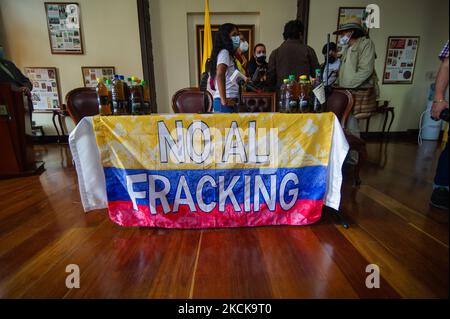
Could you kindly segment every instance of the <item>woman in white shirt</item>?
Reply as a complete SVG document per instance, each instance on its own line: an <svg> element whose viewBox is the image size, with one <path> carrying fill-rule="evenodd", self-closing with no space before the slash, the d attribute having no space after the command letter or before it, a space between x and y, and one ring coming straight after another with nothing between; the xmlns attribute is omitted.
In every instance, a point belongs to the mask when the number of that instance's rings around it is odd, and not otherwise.
<svg viewBox="0 0 450 319"><path fill-rule="evenodd" d="M239 86L237 82L230 79L236 68L236 63L234 59L234 54L236 49L239 48L241 41L237 27L233 24L229 23L225 23L219 27L218 31L215 35L211 59L210 73L215 82L214 107L214 112L230 113L234 111L239 98Z"/></svg>

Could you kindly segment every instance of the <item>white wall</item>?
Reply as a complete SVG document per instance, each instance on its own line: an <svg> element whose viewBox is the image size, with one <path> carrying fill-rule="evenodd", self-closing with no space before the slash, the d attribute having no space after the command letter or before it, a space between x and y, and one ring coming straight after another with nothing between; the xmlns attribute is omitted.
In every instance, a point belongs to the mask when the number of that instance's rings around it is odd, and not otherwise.
<svg viewBox="0 0 450 319"><path fill-rule="evenodd" d="M51 55L44 4L45 0L0 0L0 33L5 51L6 57L13 61L22 71L25 66L52 66L58 69L61 91L61 96L63 100L67 92L75 88L83 86L81 66L115 66L117 73L142 77L142 65L137 13L137 5L135 0L76 0L80 5L84 51L84 55ZM47 135L56 135L52 122L50 114L40 113L33 113L33 119L39 125L43 125ZM65 123L70 131L73 127L73 122L68 118Z"/></svg>
<svg viewBox="0 0 450 319"><path fill-rule="evenodd" d="M309 32L308 42L321 57L321 50L326 41L326 34L335 30L337 22L337 14L339 6L362 7L374 2L381 8L381 29L370 29L370 36L375 44L378 56L375 67L380 80L381 99L391 100L391 105L395 107L396 116L391 131L404 131L418 128L420 114L425 109L429 86L433 81L426 78L426 73L431 72L436 74L440 63L437 57L448 38L449 14L449 0L443 0L376 0L347 0L343 1L311 0ZM413 82L411 85L403 84L396 84L382 85L382 79L386 52L387 40L389 36L420 36L420 42ZM379 131L382 127L382 120L374 118L371 122L371 131Z"/></svg>

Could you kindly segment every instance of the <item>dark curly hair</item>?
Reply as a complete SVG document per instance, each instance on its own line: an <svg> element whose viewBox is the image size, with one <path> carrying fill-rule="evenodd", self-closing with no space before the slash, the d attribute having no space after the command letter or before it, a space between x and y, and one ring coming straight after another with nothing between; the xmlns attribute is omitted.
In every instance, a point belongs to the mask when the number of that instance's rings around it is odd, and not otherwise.
<svg viewBox="0 0 450 319"><path fill-rule="evenodd" d="M291 20L285 24L284 29L283 36L284 40L291 39L299 39L303 35L304 29L303 23L299 20Z"/></svg>
<svg viewBox="0 0 450 319"><path fill-rule="evenodd" d="M209 67L211 77L214 78L216 74L217 60L218 55L221 50L226 49L229 53L232 58L234 55L234 50L232 41L230 35L234 29L237 29L236 25L230 23L226 23L221 25L216 33L214 37L213 47L212 51L210 65L210 69Z"/></svg>
<svg viewBox="0 0 450 319"><path fill-rule="evenodd" d="M368 34L364 31L359 29L354 29L351 38L357 39L363 37L367 37L368 39Z"/></svg>
<svg viewBox="0 0 450 319"><path fill-rule="evenodd" d="M266 50L266 46L262 43L259 43L255 45L253 49L253 53L255 53L257 48L260 47L264 47Z"/></svg>
<svg viewBox="0 0 450 319"><path fill-rule="evenodd" d="M329 51L337 51L337 46L335 42L330 42L329 45ZM327 51L327 44L325 44L322 49L322 54L325 55L326 55Z"/></svg>

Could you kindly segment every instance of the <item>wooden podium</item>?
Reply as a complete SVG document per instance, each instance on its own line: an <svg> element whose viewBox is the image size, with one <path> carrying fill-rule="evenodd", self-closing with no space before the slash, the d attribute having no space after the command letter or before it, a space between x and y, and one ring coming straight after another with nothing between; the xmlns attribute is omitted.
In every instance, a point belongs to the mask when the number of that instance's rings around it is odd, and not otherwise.
<svg viewBox="0 0 450 319"><path fill-rule="evenodd" d="M9 83L0 83L0 179L40 174L44 169L44 162L36 162L34 156L31 128L31 108L29 103L31 103L28 98L20 89Z"/></svg>

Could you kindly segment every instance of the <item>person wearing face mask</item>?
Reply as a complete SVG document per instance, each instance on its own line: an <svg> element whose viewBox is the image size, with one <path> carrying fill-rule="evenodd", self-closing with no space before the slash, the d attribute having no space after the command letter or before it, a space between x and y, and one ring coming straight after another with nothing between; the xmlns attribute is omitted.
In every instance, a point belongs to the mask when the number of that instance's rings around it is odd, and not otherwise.
<svg viewBox="0 0 450 319"><path fill-rule="evenodd" d="M260 43L254 47L253 51L253 55L249 62L248 69L248 74L255 86L262 89L265 85L267 74L268 63L266 61L266 48L264 44Z"/></svg>
<svg viewBox="0 0 450 319"><path fill-rule="evenodd" d="M342 48L341 63L339 70L338 78L336 82L337 86L349 89L354 94L355 102L354 114L356 119L363 119L368 117L376 108L376 100L379 94L378 79L374 68L376 56L375 47L374 43L368 36L359 18L355 18L350 20L333 33L341 36L339 43ZM361 92L365 91L365 96Z"/></svg>
<svg viewBox="0 0 450 319"><path fill-rule="evenodd" d="M237 27L234 24L226 23L220 26L216 34L215 34L210 64L210 75L215 84L214 103L213 102L214 112L218 112L229 113L234 112L239 99L239 85L230 79L237 68L236 64L235 55L236 50L239 48L241 41Z"/></svg>
<svg viewBox="0 0 450 319"><path fill-rule="evenodd" d="M249 47L249 45L247 41L242 33L239 34L240 40L239 48L235 51L235 55L237 67L240 72L245 75L248 76L247 69L248 60L247 60L246 56L245 56L248 51Z"/></svg>
<svg viewBox="0 0 450 319"><path fill-rule="evenodd" d="M321 68L323 76L323 82L325 82L327 78L329 87L334 84L337 79L338 74L340 66L340 59L337 52L337 46L335 42L330 42L329 46L328 67L326 63L327 61L327 44L325 44L322 50L324 57L325 62L323 64Z"/></svg>
<svg viewBox="0 0 450 319"><path fill-rule="evenodd" d="M342 48L342 61L339 76L339 85L348 88L357 88L363 86L375 86L373 75L374 75L374 65L376 57L375 47L373 42L368 36L359 18L355 18L350 20L333 33L342 37L339 40L339 44Z"/></svg>
<svg viewBox="0 0 450 319"><path fill-rule="evenodd" d="M367 118L377 109L377 98L379 94L378 81L374 66L376 57L375 46L373 42L368 36L359 18L349 19L349 20L333 33L341 36L339 43L342 48L341 62L337 79L335 86L347 89L352 93L354 100L353 112L349 116L347 124L347 130L354 135L360 137L360 132L358 120ZM358 155L355 151L349 154L348 163L353 164L358 164Z"/></svg>

